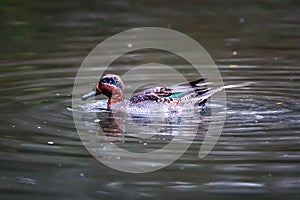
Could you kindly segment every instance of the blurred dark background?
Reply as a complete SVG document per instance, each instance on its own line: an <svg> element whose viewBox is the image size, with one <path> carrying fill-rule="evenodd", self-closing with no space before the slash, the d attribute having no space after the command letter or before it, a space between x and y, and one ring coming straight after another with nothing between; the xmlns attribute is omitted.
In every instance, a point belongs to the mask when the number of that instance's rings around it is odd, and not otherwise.
<svg viewBox="0 0 300 200"><path fill-rule="evenodd" d="M185 33L196 40L207 49L214 59L225 59L232 58L232 52L237 51L237 57L252 63L261 61L274 63L273 58L277 57L276 63L296 64L299 51L299 1L273 1L269 0L261 1L195 1L191 0L185 1L150 1L146 0L138 1L47 1L30 1L2 0L0 4L1 20L0 24L1 32L1 62L9 62L13 60L20 60L46 57L51 58L77 56L84 56L97 44L112 35L132 28L152 26L170 28Z"/></svg>

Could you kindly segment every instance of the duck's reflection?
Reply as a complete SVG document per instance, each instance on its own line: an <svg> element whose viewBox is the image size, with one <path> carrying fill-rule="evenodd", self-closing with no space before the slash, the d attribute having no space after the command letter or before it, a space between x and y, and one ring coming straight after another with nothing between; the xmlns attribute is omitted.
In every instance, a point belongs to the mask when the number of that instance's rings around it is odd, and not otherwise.
<svg viewBox="0 0 300 200"><path fill-rule="evenodd" d="M104 135L104 136L108 137L109 141L119 143L124 143L124 129L125 113L123 112L117 112L109 110L104 111L106 112L97 112L96 115L97 119L95 121L99 123L100 126L97 133L100 136Z"/></svg>
<svg viewBox="0 0 300 200"><path fill-rule="evenodd" d="M132 138L150 138L155 135L172 136L172 137L182 132L182 128L188 124L189 124L189 121L194 121L190 123L195 123L195 119L199 124L200 118L200 114L198 113L192 117L190 111L187 116L181 112L174 111L166 113L154 113L132 114L127 113L120 111L119 112L110 110L106 110L106 112L97 112L97 121L99 124L99 130L98 135L104 135L108 138L110 142L119 143L125 143L125 137Z"/></svg>

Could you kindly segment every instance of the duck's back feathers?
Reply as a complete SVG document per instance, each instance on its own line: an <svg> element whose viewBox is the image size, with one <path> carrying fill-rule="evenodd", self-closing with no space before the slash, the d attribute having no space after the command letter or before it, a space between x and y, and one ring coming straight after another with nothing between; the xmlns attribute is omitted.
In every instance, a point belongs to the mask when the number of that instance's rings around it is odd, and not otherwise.
<svg viewBox="0 0 300 200"><path fill-rule="evenodd" d="M210 95L206 98L200 98L206 93L210 91L207 87L207 83L204 82L204 79L200 79L195 81L187 83L183 83L179 84L169 87L157 87L145 90L134 95L130 98L130 104L142 104L147 101L147 104L150 100L151 101L159 103L166 103L172 105L172 106L180 104L189 104L193 103L194 104L198 103L199 105L206 102L206 100Z"/></svg>

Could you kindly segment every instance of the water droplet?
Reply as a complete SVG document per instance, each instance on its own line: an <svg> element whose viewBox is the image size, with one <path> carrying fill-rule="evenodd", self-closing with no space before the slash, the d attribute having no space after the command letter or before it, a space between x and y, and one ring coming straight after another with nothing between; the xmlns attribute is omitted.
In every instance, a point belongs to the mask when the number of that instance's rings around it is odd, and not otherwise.
<svg viewBox="0 0 300 200"><path fill-rule="evenodd" d="M245 22L245 20L242 16L239 20L239 24L240 22L241 24Z"/></svg>
<svg viewBox="0 0 300 200"><path fill-rule="evenodd" d="M127 46L128 48L132 48L133 45L130 43L128 43Z"/></svg>
<svg viewBox="0 0 300 200"><path fill-rule="evenodd" d="M52 141L48 141L49 146L50 145L53 145L55 143Z"/></svg>

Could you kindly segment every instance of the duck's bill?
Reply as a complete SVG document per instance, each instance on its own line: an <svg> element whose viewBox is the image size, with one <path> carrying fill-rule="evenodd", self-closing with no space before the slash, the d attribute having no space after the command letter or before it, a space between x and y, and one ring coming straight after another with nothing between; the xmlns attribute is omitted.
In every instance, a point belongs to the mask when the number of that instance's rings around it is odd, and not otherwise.
<svg viewBox="0 0 300 200"><path fill-rule="evenodd" d="M85 100L91 97L93 97L97 95L101 94L101 92L97 90L94 90L86 94L81 97L81 100Z"/></svg>

